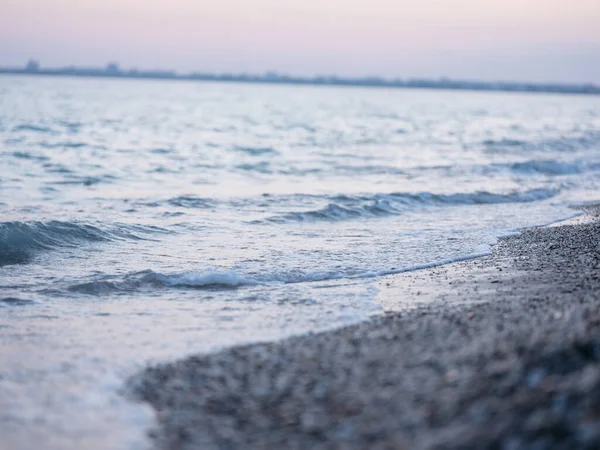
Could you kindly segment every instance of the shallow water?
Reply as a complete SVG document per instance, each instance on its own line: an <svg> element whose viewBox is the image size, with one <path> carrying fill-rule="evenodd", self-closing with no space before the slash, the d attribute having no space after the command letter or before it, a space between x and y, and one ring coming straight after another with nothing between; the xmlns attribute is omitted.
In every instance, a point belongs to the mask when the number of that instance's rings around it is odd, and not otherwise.
<svg viewBox="0 0 600 450"><path fill-rule="evenodd" d="M30 448L44 441L45 448L143 448L152 414L141 405L131 404L118 394L122 379L145 363L166 360L238 343L265 340L352 323L379 312L374 281L384 275L486 253L498 238L517 229L573 216L572 204L597 199L600 182L600 97L580 96L224 84L156 81L17 77L0 77L0 400L0 431L8 448Z"/></svg>

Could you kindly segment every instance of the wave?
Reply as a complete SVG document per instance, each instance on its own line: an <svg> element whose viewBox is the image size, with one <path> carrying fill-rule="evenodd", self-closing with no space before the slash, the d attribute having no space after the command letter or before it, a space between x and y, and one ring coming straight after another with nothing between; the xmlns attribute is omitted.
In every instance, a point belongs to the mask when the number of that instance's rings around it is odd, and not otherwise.
<svg viewBox="0 0 600 450"><path fill-rule="evenodd" d="M253 286L271 286L276 285L344 280L368 279L426 269L490 255L492 250L486 245L475 253L469 253L459 254L442 259L432 260L410 265L376 269L356 268L344 271L333 270L311 271L293 269L285 270L266 271L257 275L241 275L233 270L208 269L201 271L196 270L177 273L165 274L149 270L121 275L108 275L96 276L91 280L49 290L54 293L63 293L67 291L72 293L99 296L112 294L141 292L150 294L158 289L167 289L171 288L225 290ZM536 226L545 226L580 215L580 211ZM525 228L519 228L507 233L497 235L497 238L505 238L517 234Z"/></svg>
<svg viewBox="0 0 600 450"><path fill-rule="evenodd" d="M26 131L41 133L56 134L56 131L51 128L39 125L31 124L23 124L15 126L12 130L13 132Z"/></svg>
<svg viewBox="0 0 600 450"><path fill-rule="evenodd" d="M160 200L151 202L140 202L140 204L144 206L155 207L167 205L177 207L195 209L206 209L215 207L217 203L214 199L199 197L192 195L181 195L164 200Z"/></svg>
<svg viewBox="0 0 600 450"><path fill-rule="evenodd" d="M398 215L410 209L420 206L463 205L510 203L518 203L539 201L554 197L559 193L557 189L534 189L523 192L516 192L508 194L499 194L484 192L445 195L428 193L404 193L376 194L368 196L337 196L329 198L330 203L322 209L297 212L293 212L272 216L266 219L267 222L281 223L292 222L337 221L359 218Z"/></svg>
<svg viewBox="0 0 600 450"><path fill-rule="evenodd" d="M259 197L242 197L223 200L185 195L157 201L137 201L137 205L152 207L173 207L189 209L216 209L220 207L229 207L241 211L247 208L278 211L305 207L306 210L286 212L272 215L263 219L247 221L252 224L325 221L340 221L350 219L399 215L409 210L425 206L466 205L505 203L521 203L538 201L552 198L559 193L559 189L533 189L528 191L503 194L492 193L483 191L471 193L443 194L435 194L427 192L415 193L380 193L369 195L322 195L302 194L276 195L264 194ZM553 168L539 164L534 168L533 164L527 167L523 166L519 170L566 170L569 168ZM163 214L172 216L181 215L181 211L174 210Z"/></svg>
<svg viewBox="0 0 600 450"><path fill-rule="evenodd" d="M164 274L150 270L132 273L120 278L108 275L89 281L69 286L67 290L71 292L92 295L101 295L116 292L126 292L135 291L145 288L166 288L171 287L188 288L223 289L266 284L268 281L238 275L234 270L222 271L209 269L202 271L193 271L171 274Z"/></svg>
<svg viewBox="0 0 600 450"><path fill-rule="evenodd" d="M310 175L332 175L336 176L369 175L397 175L402 176L407 175L407 171L398 168L394 166L378 165L349 165L333 162L324 167L309 167L301 168L293 166L277 169L272 172L283 175L301 176Z"/></svg>
<svg viewBox="0 0 600 450"><path fill-rule="evenodd" d="M19 298L15 297L0 297L0 307L25 306L31 305L36 303L36 302L32 300Z"/></svg>
<svg viewBox="0 0 600 450"><path fill-rule="evenodd" d="M368 271L355 270L348 273L335 271L307 272L294 270L277 272L260 276L243 276L232 270L222 271L210 269L202 271L189 271L181 273L165 274L149 270L128 274L123 277L108 275L102 276L90 281L69 285L66 290L72 293L98 296L119 293L127 293L149 291L162 288L200 289L223 290L252 286L276 285L330 281L345 279L357 279L372 278L424 269L489 255L489 251L459 256L436 261L396 268ZM54 292L61 292L55 288Z"/></svg>
<svg viewBox="0 0 600 450"><path fill-rule="evenodd" d="M16 151L11 154L12 156L17 158L19 159L44 161L49 159L49 157L43 155L39 155L32 152L22 151Z"/></svg>
<svg viewBox="0 0 600 450"><path fill-rule="evenodd" d="M158 273L153 273L146 276L146 279L150 278L153 281L158 282L166 286L197 287L208 287L212 286L225 287L236 287L246 285L257 285L263 283L255 279L242 277L232 270L221 272L209 270L203 272L193 271L175 275L165 275Z"/></svg>
<svg viewBox="0 0 600 450"><path fill-rule="evenodd" d="M280 153L277 150L271 147L258 147L238 146L234 146L232 150L239 152L244 153L255 156L265 155L269 154L270 155L275 155Z"/></svg>
<svg viewBox="0 0 600 450"><path fill-rule="evenodd" d="M600 169L600 163L576 161L571 162L552 160L531 160L529 161L520 162L509 164L508 167L511 171L520 174L532 174L555 175L564 175L577 174L589 171L594 171Z"/></svg>
<svg viewBox="0 0 600 450"><path fill-rule="evenodd" d="M497 139L499 140L492 139L488 139L483 141L482 143L485 147L489 149L493 149L505 147L520 147L529 143L523 140L513 139L509 139L505 138L503 139Z"/></svg>
<svg viewBox="0 0 600 450"><path fill-rule="evenodd" d="M111 175L104 175L100 177L88 176L79 176L73 175L65 179L57 181L47 182L47 184L58 185L79 185L90 186L103 183L111 183L116 178ZM63 167L63 171L58 173L72 173L67 168L67 172L65 172ZM57 169L60 170L60 168Z"/></svg>
<svg viewBox="0 0 600 450"><path fill-rule="evenodd" d="M576 135L565 137L543 139L530 141L526 140L508 138L495 140L489 139L481 141L481 145L484 151L490 153L510 153L526 151L529 152L558 153L566 153L578 151L585 149L596 148L600 139L600 132L596 130L589 130Z"/></svg>
<svg viewBox="0 0 600 450"><path fill-rule="evenodd" d="M54 149L58 148L61 149L76 149L90 146L90 147L105 148L101 146L92 146L90 144L82 142L65 141L61 142L55 142L51 143L47 142L42 142L38 144L43 148Z"/></svg>
<svg viewBox="0 0 600 450"><path fill-rule="evenodd" d="M102 228L98 226L79 222L50 221L46 222L14 222L0 222L0 266L27 263L37 252L61 248L76 248L86 243L130 239L142 240L150 238L149 234L169 232L157 227L150 227L131 225L113 225Z"/></svg>
<svg viewBox="0 0 600 450"><path fill-rule="evenodd" d="M235 166L236 169L246 172L255 172L263 174L272 174L273 172L270 162L266 161L260 161L252 164L248 163L240 164Z"/></svg>
<svg viewBox="0 0 600 450"><path fill-rule="evenodd" d="M501 173L506 173L518 175L536 175L555 176L574 175L583 173L600 171L600 159L595 156L584 159L569 160L543 159L534 159L516 162L498 163L494 163L482 165L445 165L417 166L406 170L408 175L413 176L431 176L430 172L438 173L442 171L442 176L466 177L472 175L480 176Z"/></svg>

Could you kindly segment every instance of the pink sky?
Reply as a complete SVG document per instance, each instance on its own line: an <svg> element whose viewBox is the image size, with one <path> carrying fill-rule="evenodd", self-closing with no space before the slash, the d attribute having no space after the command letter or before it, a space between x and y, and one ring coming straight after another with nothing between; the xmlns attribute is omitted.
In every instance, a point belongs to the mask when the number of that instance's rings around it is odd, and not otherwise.
<svg viewBox="0 0 600 450"><path fill-rule="evenodd" d="M22 65L30 56L39 59L43 65L103 65L109 61L116 61L126 68L171 68L181 71L209 71L260 72L274 70L295 74L381 75L386 77L441 76L464 78L546 81L591 81L600 84L600 0L226 0L0 0L0 65Z"/></svg>

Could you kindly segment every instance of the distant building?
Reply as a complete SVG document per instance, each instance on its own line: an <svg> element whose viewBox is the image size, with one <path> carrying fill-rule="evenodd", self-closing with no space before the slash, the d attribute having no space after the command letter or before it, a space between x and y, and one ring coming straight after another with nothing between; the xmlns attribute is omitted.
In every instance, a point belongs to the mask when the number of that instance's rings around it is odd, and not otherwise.
<svg viewBox="0 0 600 450"><path fill-rule="evenodd" d="M108 74L115 75L120 73L120 69L118 64L116 63L108 63L106 67L106 73Z"/></svg>
<svg viewBox="0 0 600 450"><path fill-rule="evenodd" d="M40 68L39 62L35 60L31 59L32 60L29 60L25 67L25 71L28 72L38 72Z"/></svg>

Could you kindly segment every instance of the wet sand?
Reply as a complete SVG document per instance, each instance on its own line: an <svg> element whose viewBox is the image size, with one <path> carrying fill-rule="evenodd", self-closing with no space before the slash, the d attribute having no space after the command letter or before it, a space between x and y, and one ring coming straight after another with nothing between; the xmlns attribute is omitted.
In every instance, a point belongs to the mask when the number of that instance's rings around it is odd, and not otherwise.
<svg viewBox="0 0 600 450"><path fill-rule="evenodd" d="M291 338L280 342L237 347L216 354L191 357L175 363L149 368L130 381L131 394L155 407L161 428L153 431L156 447L166 449L323 449L327 448L370 449L487 449L595 449L600 448L600 207L588 207L584 217L560 226L532 229L501 241L490 257L383 278L381 301L388 313L371 321L330 332Z"/></svg>

